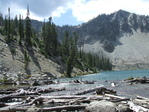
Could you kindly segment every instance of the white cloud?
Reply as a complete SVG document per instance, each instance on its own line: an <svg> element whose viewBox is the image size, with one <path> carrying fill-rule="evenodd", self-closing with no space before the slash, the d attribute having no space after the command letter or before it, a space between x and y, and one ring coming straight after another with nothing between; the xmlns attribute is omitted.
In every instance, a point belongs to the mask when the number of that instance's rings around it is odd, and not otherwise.
<svg viewBox="0 0 149 112"><path fill-rule="evenodd" d="M72 6L73 16L77 18L78 21L83 21L85 22L99 15L100 14L104 14L102 13L109 14L116 11L120 9L132 12L139 14L145 15L149 14L149 1L139 0L89 0L87 3L87 0L76 0L75 4Z"/></svg>
<svg viewBox="0 0 149 112"><path fill-rule="evenodd" d="M46 19L51 16L54 17L62 17L60 16L70 10L71 8L73 16L79 21L81 21L85 22L99 15L104 13L107 14L114 12L120 9L135 13L144 15L148 15L149 13L149 0L0 0L0 8L1 6L0 12L2 12L4 14L8 14L8 7L12 8L11 9L11 15L14 17L16 15L22 14L25 19L26 15L26 8L29 3L30 9L30 17L33 19L43 20L44 18Z"/></svg>

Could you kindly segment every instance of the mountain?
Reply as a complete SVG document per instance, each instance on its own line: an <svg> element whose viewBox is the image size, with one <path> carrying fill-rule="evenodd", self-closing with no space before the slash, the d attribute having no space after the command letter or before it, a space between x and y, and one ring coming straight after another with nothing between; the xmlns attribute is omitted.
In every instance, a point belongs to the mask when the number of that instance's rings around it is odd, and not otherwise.
<svg viewBox="0 0 149 112"><path fill-rule="evenodd" d="M149 17L147 16L134 14L123 10L120 10L115 12L108 15L103 14L98 16L95 18L87 22L77 26L65 26L61 27L57 26L58 35L58 39L61 41L64 34L64 30L65 32L67 30L71 35L74 31L75 32L79 35L78 47L83 50L87 52L91 52L100 54L101 53L102 53L107 56L112 60L113 64L116 68L117 69L148 69L149 57Z"/></svg>

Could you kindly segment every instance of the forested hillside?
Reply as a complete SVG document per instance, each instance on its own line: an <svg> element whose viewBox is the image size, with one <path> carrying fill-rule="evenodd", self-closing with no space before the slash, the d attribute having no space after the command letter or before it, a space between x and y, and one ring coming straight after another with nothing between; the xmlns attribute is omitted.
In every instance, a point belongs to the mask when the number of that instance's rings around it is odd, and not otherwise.
<svg viewBox="0 0 149 112"><path fill-rule="evenodd" d="M9 56L3 56L3 63L1 59L1 70L6 66L10 65L10 68L13 68L16 63L16 61L20 63L20 62L23 63L19 66L14 69L19 70L25 69L24 70L26 73L31 74L33 70L32 69L33 65L36 65L36 70L34 71L42 72L46 72L45 68L47 69L49 67L50 61L52 61L57 64L57 67L59 67L59 71L61 74L65 74L65 76L71 77L72 72L74 72L74 67L75 69L77 68L80 72L80 73L89 72L96 72L99 70L110 70L112 69L112 65L109 59L104 57L104 55L98 55L95 53L89 53L91 52L85 53L82 49L78 49L78 41L81 37L75 32L69 33L69 31L65 30L61 36L62 40L61 39L61 44L58 40L58 35L57 29L55 25L52 21L52 19L50 16L48 21L44 22L40 22L33 20L31 20L30 15L29 7L27 7L27 14L25 19L23 19L21 15L16 15L16 17L15 18L11 18L11 10L12 9L8 8L8 15L3 15L1 12L0 19L0 23L1 43L6 44L7 47L8 45L9 50L3 46L1 46L1 52L5 53L3 49L7 49L8 50L7 54L10 50L12 57L18 58L20 59L16 59L12 58L12 60L9 58L11 61L5 63L4 59ZM45 58L44 61L38 61L42 59L40 57ZM48 70L48 72L52 72L52 70ZM24 63L24 67L19 67L23 65ZM47 61L45 60L49 60L49 64ZM19 57L17 56L20 55ZM46 63L45 65L43 64Z"/></svg>

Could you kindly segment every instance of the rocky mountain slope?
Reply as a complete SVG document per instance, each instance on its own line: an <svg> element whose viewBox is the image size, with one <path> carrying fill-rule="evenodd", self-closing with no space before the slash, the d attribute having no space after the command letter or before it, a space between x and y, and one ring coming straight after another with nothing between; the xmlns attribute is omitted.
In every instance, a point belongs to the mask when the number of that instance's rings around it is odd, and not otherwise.
<svg viewBox="0 0 149 112"><path fill-rule="evenodd" d="M116 70L123 69L148 69L149 67L149 51L149 22L149 18L148 16L140 15L121 10L118 11L113 13L109 15L102 14L86 23L82 24L78 26L71 26L57 27L58 32L59 36L59 40L61 40L61 38L65 30L66 30L70 33L76 32L78 33L80 37L79 42L79 46L77 46L87 52L91 52L100 54L101 52L110 58L115 66Z"/></svg>
<svg viewBox="0 0 149 112"><path fill-rule="evenodd" d="M37 76L41 76L42 74L46 74L51 77L60 77L65 73L66 67L65 63L63 63L62 58L59 56L55 56L49 58L51 59L44 58L46 57L39 53L38 48L34 48L28 49L29 60L29 65L26 69L25 67L24 52L24 48L19 46L17 42L12 44L6 44L5 39L5 37L0 34L0 74L11 73L25 73L29 75ZM80 73L81 71L75 68L74 67L73 73ZM1 78L1 74L0 76Z"/></svg>

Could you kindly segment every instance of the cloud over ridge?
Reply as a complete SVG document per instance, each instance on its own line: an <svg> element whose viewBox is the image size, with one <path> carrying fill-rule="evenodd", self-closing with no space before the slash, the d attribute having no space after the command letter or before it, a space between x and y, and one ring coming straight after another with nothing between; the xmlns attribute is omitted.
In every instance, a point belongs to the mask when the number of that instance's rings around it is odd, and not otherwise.
<svg viewBox="0 0 149 112"><path fill-rule="evenodd" d="M61 17L61 15L65 13L69 10L71 10L73 17L77 19L77 21L87 22L89 20L101 14L106 13L104 14L109 14L118 10L121 9L143 15L148 15L149 13L149 1L147 0L0 0L0 6L1 8L0 12L4 13L2 14L7 14L8 12L8 7L10 7L12 16L19 15L17 14L22 14L24 18L25 16L26 18L26 9L28 4L30 8L31 18L34 19L42 20L51 16L54 18L57 17Z"/></svg>

